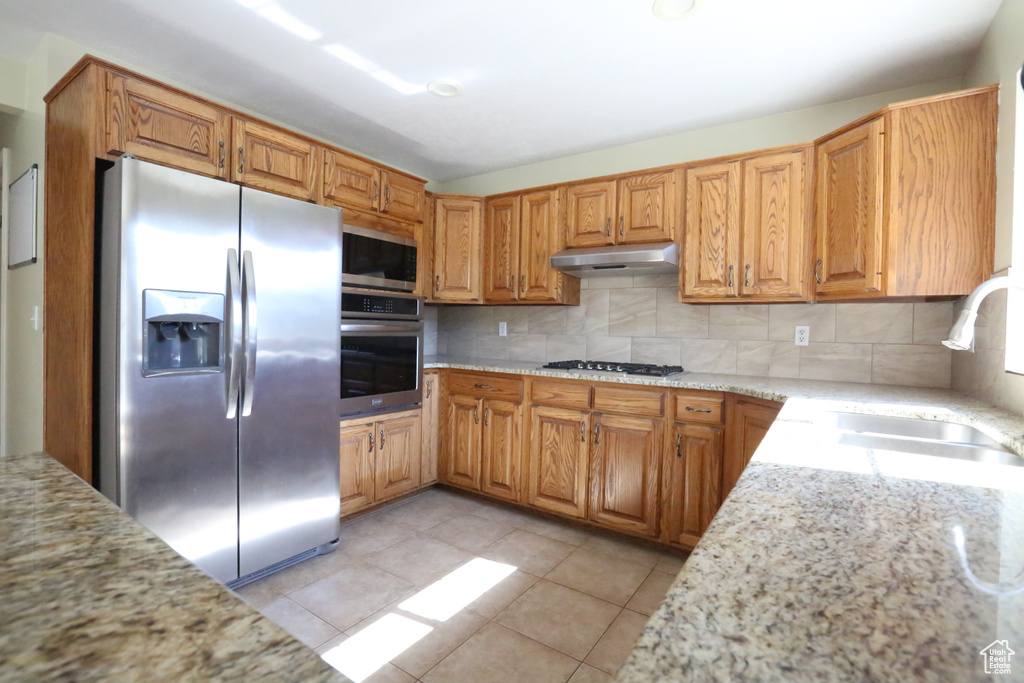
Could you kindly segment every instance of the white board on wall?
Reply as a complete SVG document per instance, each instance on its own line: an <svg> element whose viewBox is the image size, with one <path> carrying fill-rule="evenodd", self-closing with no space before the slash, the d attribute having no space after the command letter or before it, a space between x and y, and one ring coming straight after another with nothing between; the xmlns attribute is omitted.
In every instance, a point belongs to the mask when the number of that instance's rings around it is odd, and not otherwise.
<svg viewBox="0 0 1024 683"><path fill-rule="evenodd" d="M37 187L38 165L35 164L10 185L8 220L8 269L35 263L37 259L36 245Z"/></svg>

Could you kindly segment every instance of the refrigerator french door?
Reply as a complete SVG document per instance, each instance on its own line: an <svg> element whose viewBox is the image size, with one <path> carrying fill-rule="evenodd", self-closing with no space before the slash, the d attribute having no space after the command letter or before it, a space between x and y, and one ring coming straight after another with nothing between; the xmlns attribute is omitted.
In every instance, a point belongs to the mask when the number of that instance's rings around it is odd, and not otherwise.
<svg viewBox="0 0 1024 683"><path fill-rule="evenodd" d="M100 491L214 578L226 583L327 550L338 537L340 504L338 416L341 216L339 211L124 157L105 173L100 277L99 480Z"/></svg>

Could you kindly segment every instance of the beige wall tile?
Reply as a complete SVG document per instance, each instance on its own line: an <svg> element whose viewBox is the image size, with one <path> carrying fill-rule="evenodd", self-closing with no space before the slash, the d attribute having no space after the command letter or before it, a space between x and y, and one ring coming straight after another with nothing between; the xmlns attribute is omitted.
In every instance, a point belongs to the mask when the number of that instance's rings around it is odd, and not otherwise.
<svg viewBox="0 0 1024 683"><path fill-rule="evenodd" d="M742 375L799 378L800 360L799 348L791 342L759 341L737 341L737 360L736 373Z"/></svg>
<svg viewBox="0 0 1024 683"><path fill-rule="evenodd" d="M446 353L450 355L476 357L477 351L476 336L463 336L460 334L452 334L447 336Z"/></svg>
<svg viewBox="0 0 1024 683"><path fill-rule="evenodd" d="M586 340L586 349L585 358L581 357L580 360L598 360L620 362L630 362L632 338L627 337L588 336Z"/></svg>
<svg viewBox="0 0 1024 683"><path fill-rule="evenodd" d="M686 340L681 343L681 364L686 371L731 374L736 374L737 344L736 340Z"/></svg>
<svg viewBox="0 0 1024 683"><path fill-rule="evenodd" d="M941 346L875 344L872 350L872 383L943 388L949 388L951 381L952 350Z"/></svg>
<svg viewBox="0 0 1024 683"><path fill-rule="evenodd" d="M769 305L720 305L711 307L710 314L709 338L718 339L768 340Z"/></svg>
<svg viewBox="0 0 1024 683"><path fill-rule="evenodd" d="M913 340L913 304L905 303L836 304L836 342L910 344Z"/></svg>
<svg viewBox="0 0 1024 683"><path fill-rule="evenodd" d="M1006 289L994 292L984 299L979 309L975 330L975 349L1005 349L1006 325L1007 297Z"/></svg>
<svg viewBox="0 0 1024 683"><path fill-rule="evenodd" d="M582 282L586 284L588 289L612 289L633 288L633 276L609 276L582 278Z"/></svg>
<svg viewBox="0 0 1024 683"><path fill-rule="evenodd" d="M671 337L693 339L707 338L709 330L710 306L679 303L677 299L677 289L659 288L657 294L657 309L656 336L663 337Z"/></svg>
<svg viewBox="0 0 1024 683"><path fill-rule="evenodd" d="M774 304L769 307L769 331L768 338L772 340L793 342L796 325L806 325L810 327L810 342L835 342L836 313L834 304Z"/></svg>
<svg viewBox="0 0 1024 683"><path fill-rule="evenodd" d="M609 292L609 315L608 332L609 336L651 337L655 336L657 316L657 290L652 288L634 288L613 290Z"/></svg>
<svg viewBox="0 0 1024 683"><path fill-rule="evenodd" d="M530 306L528 316L528 328L530 334L562 335L566 333L567 308L558 306Z"/></svg>
<svg viewBox="0 0 1024 683"><path fill-rule="evenodd" d="M498 309L494 316L494 329L496 332L497 326L496 322L506 321L509 335L524 335L529 333L528 323L530 306L503 306Z"/></svg>
<svg viewBox="0 0 1024 683"><path fill-rule="evenodd" d="M546 343L547 337L544 335L517 335L509 337L509 360L523 360L543 362L546 360Z"/></svg>
<svg viewBox="0 0 1024 683"><path fill-rule="evenodd" d="M586 352L586 338L579 336L547 336L546 343L545 360L550 361L579 359L583 359Z"/></svg>
<svg viewBox="0 0 1024 683"><path fill-rule="evenodd" d="M680 364L681 339L646 337L633 337L632 342L631 362L638 363L649 363L671 365L676 365Z"/></svg>
<svg viewBox="0 0 1024 683"><path fill-rule="evenodd" d="M941 345L941 341L945 339L953 322L953 302L937 302L933 303L917 303L913 304L914 325L913 330L913 343L920 345Z"/></svg>
<svg viewBox="0 0 1024 683"><path fill-rule="evenodd" d="M633 287L645 287L674 288L678 293L679 285L679 278L678 274L664 274L666 275L633 276Z"/></svg>
<svg viewBox="0 0 1024 683"><path fill-rule="evenodd" d="M502 337L494 335L478 336L476 343L476 352L479 357L506 360L510 358L510 350L509 337Z"/></svg>
<svg viewBox="0 0 1024 683"><path fill-rule="evenodd" d="M870 344L831 343L820 343L800 348L800 378L841 381L871 382L871 364L872 348Z"/></svg>
<svg viewBox="0 0 1024 683"><path fill-rule="evenodd" d="M566 334L592 335L608 335L609 289L595 289L581 292L580 302L579 306L567 308L567 317Z"/></svg>

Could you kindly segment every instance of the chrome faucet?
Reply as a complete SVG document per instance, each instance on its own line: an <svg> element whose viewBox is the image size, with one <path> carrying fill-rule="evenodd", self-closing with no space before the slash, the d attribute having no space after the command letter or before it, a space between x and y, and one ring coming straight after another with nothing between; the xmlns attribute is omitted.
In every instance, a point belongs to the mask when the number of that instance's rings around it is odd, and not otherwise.
<svg viewBox="0 0 1024 683"><path fill-rule="evenodd" d="M975 330L975 324L981 302L989 294L1000 289L1015 288L1024 289L1024 285L1007 275L992 278L979 285L966 299L965 306L942 344L954 350L973 350Z"/></svg>

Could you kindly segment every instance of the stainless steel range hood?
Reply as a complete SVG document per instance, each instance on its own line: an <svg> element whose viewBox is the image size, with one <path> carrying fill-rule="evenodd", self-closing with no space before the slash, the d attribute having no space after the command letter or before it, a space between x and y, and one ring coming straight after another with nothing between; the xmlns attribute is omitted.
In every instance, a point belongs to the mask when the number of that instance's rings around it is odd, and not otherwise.
<svg viewBox="0 0 1024 683"><path fill-rule="evenodd" d="M609 246L605 247L569 249L558 252L550 258L551 267L577 277L592 277L622 275L653 275L678 273L679 247L674 241L654 244Z"/></svg>

